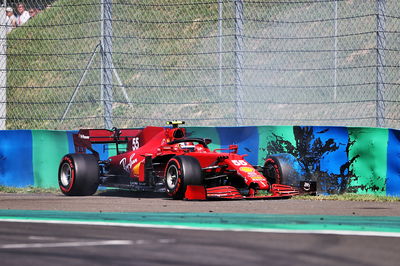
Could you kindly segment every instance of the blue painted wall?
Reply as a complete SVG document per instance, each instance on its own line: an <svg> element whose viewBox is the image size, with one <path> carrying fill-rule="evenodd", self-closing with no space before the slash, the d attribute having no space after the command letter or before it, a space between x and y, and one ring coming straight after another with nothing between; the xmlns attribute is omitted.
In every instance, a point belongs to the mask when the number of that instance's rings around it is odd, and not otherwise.
<svg viewBox="0 0 400 266"><path fill-rule="evenodd" d="M0 185L8 186L21 187L33 185L34 183L32 152L33 147L32 142L32 134L30 130L12 130L8 131L0 131Z"/></svg>

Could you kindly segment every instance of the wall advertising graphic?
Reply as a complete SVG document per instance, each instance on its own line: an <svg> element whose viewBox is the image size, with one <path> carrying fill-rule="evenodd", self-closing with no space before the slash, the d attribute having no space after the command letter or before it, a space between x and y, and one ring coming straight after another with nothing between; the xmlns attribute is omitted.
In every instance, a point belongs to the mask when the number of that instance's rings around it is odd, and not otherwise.
<svg viewBox="0 0 400 266"><path fill-rule="evenodd" d="M303 179L317 181L319 193L341 193L346 192L351 179L355 177L350 167L356 158L352 158L348 161L348 151L351 145L348 141L347 132L347 128L341 127L309 127L293 126L291 134L285 130L285 134L279 134L279 132L272 132L269 137L265 142L265 148L260 148L270 156L276 154L288 154L292 155L292 163L294 168Z"/></svg>
<svg viewBox="0 0 400 266"><path fill-rule="evenodd" d="M208 146L212 149L228 148L230 144L239 144L239 154L247 154L246 160L254 165L264 166L266 158L272 157L282 162L291 174L288 183L300 180L316 180L318 192L324 194L350 193L400 196L400 131L392 129L314 126L255 126L251 127L186 127L189 136L193 137L210 138L213 142ZM73 142L72 135L75 131L18 130L0 131L0 185L20 187L28 186L49 187L56 187L58 167L61 157L65 154L75 152ZM114 152L115 147L97 143L95 149L99 152L102 159L106 158Z"/></svg>

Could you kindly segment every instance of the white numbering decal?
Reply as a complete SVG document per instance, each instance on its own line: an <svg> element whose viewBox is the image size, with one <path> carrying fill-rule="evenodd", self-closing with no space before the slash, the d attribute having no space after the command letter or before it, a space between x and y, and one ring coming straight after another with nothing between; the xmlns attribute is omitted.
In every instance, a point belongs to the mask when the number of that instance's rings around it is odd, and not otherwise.
<svg viewBox="0 0 400 266"><path fill-rule="evenodd" d="M136 150L138 149L140 145L139 144L139 138L137 137L133 138L132 139L132 150Z"/></svg>
<svg viewBox="0 0 400 266"><path fill-rule="evenodd" d="M237 166L241 166L248 165L246 161L242 160L232 160L232 163Z"/></svg>

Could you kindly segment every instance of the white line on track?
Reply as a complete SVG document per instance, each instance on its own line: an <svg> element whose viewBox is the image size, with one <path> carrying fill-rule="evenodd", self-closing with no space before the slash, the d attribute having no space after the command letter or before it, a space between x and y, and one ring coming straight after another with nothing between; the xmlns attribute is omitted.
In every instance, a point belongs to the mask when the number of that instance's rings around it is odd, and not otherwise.
<svg viewBox="0 0 400 266"><path fill-rule="evenodd" d="M134 241L126 240L103 240L105 241L100 241L72 242L50 243L37 243L15 244L8 244L0 245L0 249L15 249L36 248L47 248L68 247L73 247L94 246L116 245L132 245Z"/></svg>
<svg viewBox="0 0 400 266"><path fill-rule="evenodd" d="M51 241L58 239L55 237L51 237L35 236L29 236L29 238L27 239L34 240L48 241L53 240Z"/></svg>
<svg viewBox="0 0 400 266"><path fill-rule="evenodd" d="M400 233L398 232L365 231L341 230L308 230L286 229L255 228L238 228L216 227L196 226L174 225L161 225L147 224L125 223L118 222L82 221L71 221L53 220L9 219L0 218L0 221L9 222L34 223L57 224L87 225L108 226L127 227L150 228L178 229L189 230L223 231L248 232L274 233L295 234L309 234L332 235L359 236L388 237L400 238Z"/></svg>

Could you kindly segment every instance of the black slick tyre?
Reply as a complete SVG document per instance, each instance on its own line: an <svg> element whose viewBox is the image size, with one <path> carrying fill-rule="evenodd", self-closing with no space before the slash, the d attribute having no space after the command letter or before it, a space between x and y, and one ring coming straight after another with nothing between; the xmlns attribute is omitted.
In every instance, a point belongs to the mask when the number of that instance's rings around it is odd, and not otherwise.
<svg viewBox="0 0 400 266"><path fill-rule="evenodd" d="M175 156L169 160L165 172L165 185L167 194L174 199L183 199L186 191L187 185L202 185L202 172L200 164L196 158L189 156Z"/></svg>
<svg viewBox="0 0 400 266"><path fill-rule="evenodd" d="M267 179L270 184L278 184L289 185L297 187L301 179L302 174L302 170L297 160L293 155L289 154L276 154L268 157L265 161L264 167L263 174Z"/></svg>
<svg viewBox="0 0 400 266"><path fill-rule="evenodd" d="M92 195L96 192L99 185L99 167L98 162L95 156L90 154L66 154L62 159L60 163L58 174L58 181L60 189L63 194L70 196L87 196Z"/></svg>

